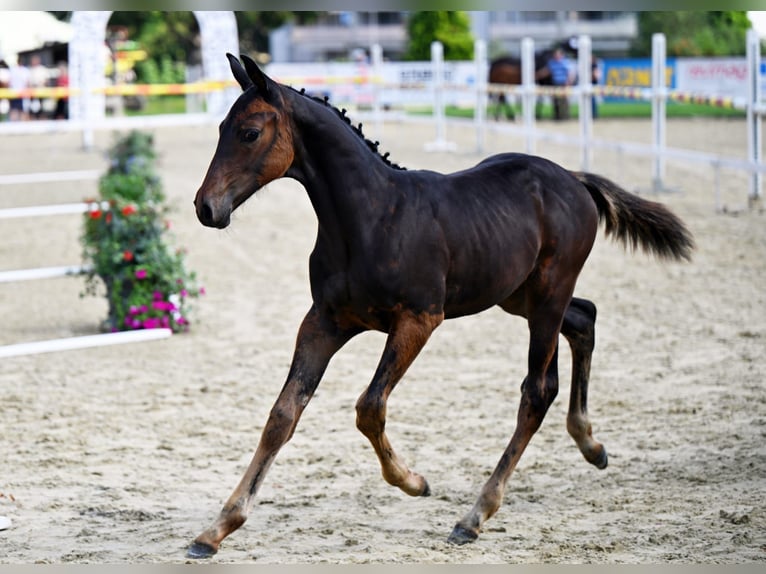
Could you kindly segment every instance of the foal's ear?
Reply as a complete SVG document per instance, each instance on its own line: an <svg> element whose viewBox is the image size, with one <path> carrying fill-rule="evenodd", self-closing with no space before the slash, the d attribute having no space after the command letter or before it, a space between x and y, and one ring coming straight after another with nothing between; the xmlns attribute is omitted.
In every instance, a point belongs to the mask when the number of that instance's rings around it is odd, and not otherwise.
<svg viewBox="0 0 766 574"><path fill-rule="evenodd" d="M234 77L244 91L253 86L253 82L250 78L246 70L242 66L242 65L238 59L230 53L225 54L230 62L230 66Z"/></svg>
<svg viewBox="0 0 766 574"><path fill-rule="evenodd" d="M268 88L267 78L263 72L255 62L251 58L244 54L241 54L240 58L244 65L250 79L255 85L263 97L267 96L269 91Z"/></svg>

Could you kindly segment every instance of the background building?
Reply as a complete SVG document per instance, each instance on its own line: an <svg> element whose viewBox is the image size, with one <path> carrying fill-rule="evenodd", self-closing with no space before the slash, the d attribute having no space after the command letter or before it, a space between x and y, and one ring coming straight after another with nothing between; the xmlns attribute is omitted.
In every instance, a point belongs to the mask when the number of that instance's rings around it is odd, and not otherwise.
<svg viewBox="0 0 766 574"><path fill-rule="evenodd" d="M594 54L604 57L626 56L631 41L638 33L636 12L558 11L491 11L487 12L470 12L474 37L486 40L490 57L506 54L519 55L521 39L531 36L539 47L545 47L567 37L585 34L591 37ZM406 48L407 39L406 24L407 12L352 12L337 11L324 13L316 24L308 25L289 24L271 33L270 40L271 60L276 63L297 62L315 62L358 59L361 50L367 52L372 44L381 44L385 59L400 60Z"/></svg>

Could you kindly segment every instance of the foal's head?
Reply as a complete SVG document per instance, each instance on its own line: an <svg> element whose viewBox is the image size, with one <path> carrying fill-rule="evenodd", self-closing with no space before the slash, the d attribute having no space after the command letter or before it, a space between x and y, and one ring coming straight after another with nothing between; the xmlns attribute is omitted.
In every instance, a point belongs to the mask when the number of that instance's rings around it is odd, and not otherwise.
<svg viewBox="0 0 766 574"><path fill-rule="evenodd" d="M279 86L264 74L251 59L243 55L244 66L232 54L227 54L233 74L243 91L219 127L219 141L206 175L194 201L198 218L206 226L225 228L230 222L231 213L261 187L286 173L293 161L294 156L292 135Z"/></svg>

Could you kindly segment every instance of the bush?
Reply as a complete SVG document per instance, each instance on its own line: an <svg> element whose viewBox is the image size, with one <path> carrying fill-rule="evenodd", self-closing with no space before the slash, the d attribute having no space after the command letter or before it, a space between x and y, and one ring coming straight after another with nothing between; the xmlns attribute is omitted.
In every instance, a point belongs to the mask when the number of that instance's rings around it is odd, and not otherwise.
<svg viewBox="0 0 766 574"><path fill-rule="evenodd" d="M109 309L103 330L112 331L165 327L177 332L188 330L189 300L204 293L204 289L197 286L195 273L186 270L183 250L169 248L171 239L166 215L168 211L160 180L154 172L155 155L152 136L134 131L116 141L110 152L110 167L99 181L100 198L89 201L90 208L84 215L84 230L81 238L85 263L90 266L83 295L98 295L100 285L105 286Z"/></svg>

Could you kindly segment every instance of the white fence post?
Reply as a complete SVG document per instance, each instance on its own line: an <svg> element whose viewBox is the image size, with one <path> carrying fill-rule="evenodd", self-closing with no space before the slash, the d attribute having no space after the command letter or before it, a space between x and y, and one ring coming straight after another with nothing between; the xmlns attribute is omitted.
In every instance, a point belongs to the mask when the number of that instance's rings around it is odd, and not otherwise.
<svg viewBox="0 0 766 574"><path fill-rule="evenodd" d="M750 28L747 33L747 48L746 48L748 68L747 116L748 136L748 159L754 167L758 167L761 161L762 140L761 135L760 84L760 40L756 31ZM748 198L751 203L760 198L762 186L762 175L760 170L751 172L749 194Z"/></svg>
<svg viewBox="0 0 766 574"><path fill-rule="evenodd" d="M582 154L581 159L581 170L586 171L590 170L592 129L592 113L591 100L594 96L591 82L592 74L591 65L592 61L591 46L591 40L589 36L581 35L578 39L578 70L580 95L579 102L579 120L582 143L581 150Z"/></svg>
<svg viewBox="0 0 766 574"><path fill-rule="evenodd" d="M667 95L665 74L666 60L666 43L664 34L656 33L652 35L652 117L654 157L653 188L655 192L662 190L665 173L666 121L666 99Z"/></svg>
<svg viewBox="0 0 766 574"><path fill-rule="evenodd" d="M455 149L455 144L448 142L445 137L446 127L445 107L444 98L444 74L443 45L437 41L431 43L432 71L432 83L434 95L434 104L433 115L436 126L437 137L435 141L425 145L426 151L442 151Z"/></svg>
<svg viewBox="0 0 766 574"><path fill-rule="evenodd" d="M382 137L382 115L381 104L382 82L382 68L383 54L381 45L376 43L372 45L371 50L372 69L373 83L372 87L373 97L373 113L376 137Z"/></svg>
<svg viewBox="0 0 766 574"><path fill-rule="evenodd" d="M487 52L486 42L480 39L475 42L474 53L475 70L476 78L475 82L476 94L476 104L474 117L477 131L477 153L483 153L486 136L486 121L488 93L487 88L488 79Z"/></svg>
<svg viewBox="0 0 766 574"><path fill-rule="evenodd" d="M535 74L535 68L534 41L530 38L523 38L521 44L522 68L522 110L524 122L524 130L526 137L526 152L532 155L535 151L535 112L536 90L534 74Z"/></svg>

